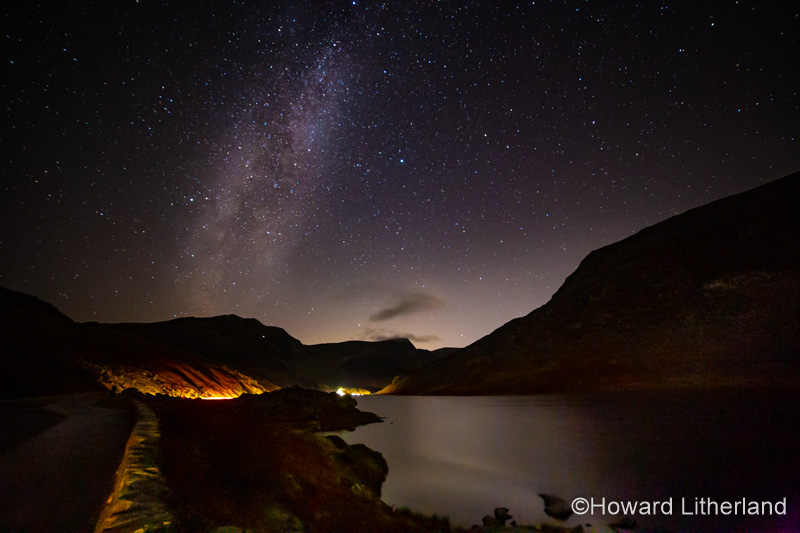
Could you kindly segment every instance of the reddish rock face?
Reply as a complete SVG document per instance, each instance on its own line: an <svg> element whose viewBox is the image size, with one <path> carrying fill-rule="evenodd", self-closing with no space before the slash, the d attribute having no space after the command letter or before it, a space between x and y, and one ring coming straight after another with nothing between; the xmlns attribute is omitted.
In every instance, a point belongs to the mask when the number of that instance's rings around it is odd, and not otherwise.
<svg viewBox="0 0 800 533"><path fill-rule="evenodd" d="M139 368L130 366L102 367L87 362L88 367L96 373L100 382L108 389L118 391L133 388L147 394L163 394L168 396L188 398L216 399L235 398L243 394L259 394L280 388L265 380L256 380L237 371L222 367L206 366L192 366L188 364L165 365L158 370Z"/></svg>

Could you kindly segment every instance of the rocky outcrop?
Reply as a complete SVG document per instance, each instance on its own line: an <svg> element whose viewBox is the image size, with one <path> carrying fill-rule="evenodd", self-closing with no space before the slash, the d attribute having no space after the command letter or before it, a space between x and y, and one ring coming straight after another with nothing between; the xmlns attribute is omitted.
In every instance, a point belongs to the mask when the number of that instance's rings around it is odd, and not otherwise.
<svg viewBox="0 0 800 533"><path fill-rule="evenodd" d="M380 453L373 450L362 444L349 445L338 436L331 435L326 438L333 444L333 451L332 455L342 468L347 470L350 476L360 481L352 485L351 488L355 494L371 499L380 499L382 485L388 473L388 464Z"/></svg>
<svg viewBox="0 0 800 533"><path fill-rule="evenodd" d="M512 519L512 516L508 514L509 509L505 507L496 507L494 511L493 515L485 515L482 520L483 526L485 528L505 527L507 521ZM514 527L516 524L512 522L511 527Z"/></svg>
<svg viewBox="0 0 800 533"><path fill-rule="evenodd" d="M747 192L713 202L649 227L624 240L590 253L545 306L510 322L475 343L392 384L382 392L400 394L502 394L695 387L800 386L800 209L800 172Z"/></svg>
<svg viewBox="0 0 800 533"><path fill-rule="evenodd" d="M569 503L565 500L556 496L548 494L540 494L540 496L544 502L544 513L559 520L566 520L574 513Z"/></svg>
<svg viewBox="0 0 800 533"><path fill-rule="evenodd" d="M265 380L257 380L238 371L219 365L206 364L197 362L193 364L187 363L153 362L145 367L136 367L122 364L110 365L100 365L84 360L83 364L94 372L99 382L112 391L122 391L128 389L134 389L146 394L163 394L169 396L189 398L211 398L216 399L235 398L243 394L259 394L280 388Z"/></svg>

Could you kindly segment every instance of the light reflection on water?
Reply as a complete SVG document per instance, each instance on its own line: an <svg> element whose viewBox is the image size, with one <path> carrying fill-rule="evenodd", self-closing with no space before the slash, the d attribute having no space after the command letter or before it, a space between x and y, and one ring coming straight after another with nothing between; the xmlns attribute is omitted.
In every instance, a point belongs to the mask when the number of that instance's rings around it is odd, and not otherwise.
<svg viewBox="0 0 800 533"><path fill-rule="evenodd" d="M466 526L477 523L496 506L506 506L519 524L559 523L544 514L539 493L555 494L569 500L579 496L620 500L674 500L673 515L636 516L640 526L700 530L738 528L800 530L800 426L795 418L800 409L798 395L684 392L620 394L597 396L418 397L375 396L358 398L359 408L387 418L384 423L365 426L341 436L351 443L363 443L385 455L390 471L382 493L385 502L424 512L450 516L454 523ZM680 506L682 496L690 503L697 497L734 500L744 498L777 500L787 497L787 517L683 517ZM563 525L592 524L595 531L618 517L597 515L571 518Z"/></svg>

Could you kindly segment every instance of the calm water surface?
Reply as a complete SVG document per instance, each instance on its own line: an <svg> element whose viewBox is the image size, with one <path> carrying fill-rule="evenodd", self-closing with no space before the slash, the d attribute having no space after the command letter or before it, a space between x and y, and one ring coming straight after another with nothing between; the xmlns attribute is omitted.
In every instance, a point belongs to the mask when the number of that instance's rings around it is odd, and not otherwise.
<svg viewBox="0 0 800 533"><path fill-rule="evenodd" d="M385 416L385 423L366 426L342 435L350 444L363 443L381 452L389 464L389 475L383 487L383 501L396 506L449 516L454 523L469 527L498 506L508 507L519 524L559 523L544 514L540 493L555 494L569 501L580 496L599 504L606 498L607 514L600 508L581 517L574 515L563 525L592 524L592 531L607 531L607 524L623 516L609 513L611 502L672 501L671 514L635 515L640 528L680 531L800 531L800 394L683 392L619 394L595 396L435 397L358 397L359 408ZM718 513L702 516L694 500L705 498L716 502L750 500L779 502L786 498L786 515L724 516Z"/></svg>

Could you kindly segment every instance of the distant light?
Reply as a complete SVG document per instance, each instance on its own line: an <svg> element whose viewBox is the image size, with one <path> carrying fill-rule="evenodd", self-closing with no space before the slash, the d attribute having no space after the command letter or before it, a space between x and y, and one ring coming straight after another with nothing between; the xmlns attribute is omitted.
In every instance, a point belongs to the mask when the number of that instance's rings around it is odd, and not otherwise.
<svg viewBox="0 0 800 533"><path fill-rule="evenodd" d="M371 394L368 390L357 388L348 388L340 387L336 392L338 395L343 396L347 395L356 396L368 395Z"/></svg>

